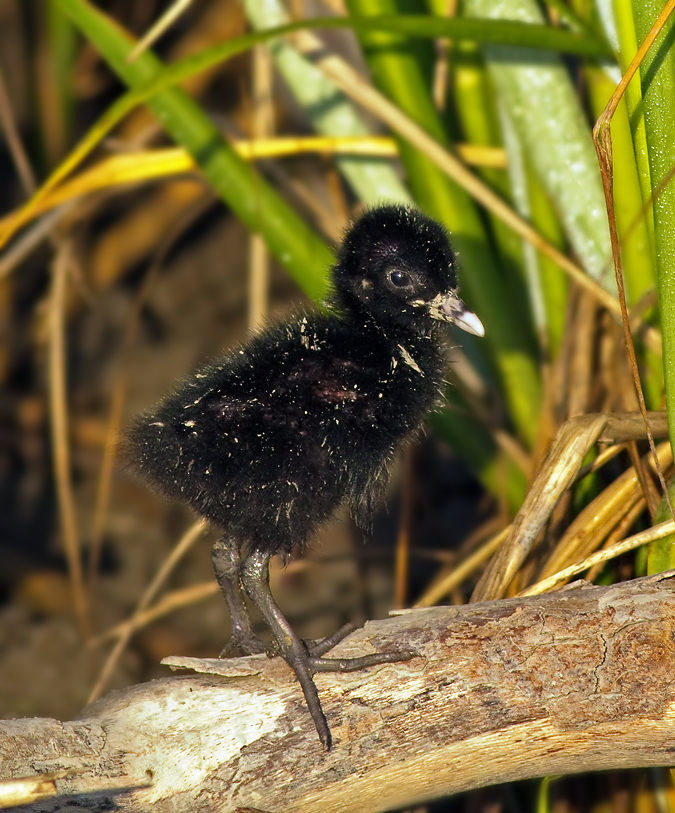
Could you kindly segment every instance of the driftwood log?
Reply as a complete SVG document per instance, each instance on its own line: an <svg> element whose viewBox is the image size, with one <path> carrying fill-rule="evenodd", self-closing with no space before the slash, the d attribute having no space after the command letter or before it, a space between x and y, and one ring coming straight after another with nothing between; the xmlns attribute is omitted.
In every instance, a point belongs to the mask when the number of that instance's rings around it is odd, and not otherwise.
<svg viewBox="0 0 675 813"><path fill-rule="evenodd" d="M199 812L248 810L332 813L336 811L381 811L480 786L528 777L602 769L665 765L675 763L675 571L608 587L579 587L539 597L413 611L368 624L335 649L336 654L357 655L403 645L421 653L411 661L344 675L317 675L316 680L334 740L333 750L324 754L292 673L282 660L261 656L225 661L192 661L200 668L218 667L223 674L173 676L117 692L86 708L77 720L64 723L49 719L0 721L0 778L7 779L68 770L75 775L53 780L59 795L31 806L30 810L107 809Z"/></svg>

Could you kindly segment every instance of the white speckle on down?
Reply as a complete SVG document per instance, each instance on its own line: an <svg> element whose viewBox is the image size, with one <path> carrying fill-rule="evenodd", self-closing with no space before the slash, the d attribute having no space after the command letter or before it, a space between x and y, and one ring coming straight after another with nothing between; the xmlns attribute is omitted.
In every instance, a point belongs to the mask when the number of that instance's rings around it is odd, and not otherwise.
<svg viewBox="0 0 675 813"><path fill-rule="evenodd" d="M406 348L400 344L398 346L401 352L402 358L406 365L407 365L420 374L423 375L422 370Z"/></svg>

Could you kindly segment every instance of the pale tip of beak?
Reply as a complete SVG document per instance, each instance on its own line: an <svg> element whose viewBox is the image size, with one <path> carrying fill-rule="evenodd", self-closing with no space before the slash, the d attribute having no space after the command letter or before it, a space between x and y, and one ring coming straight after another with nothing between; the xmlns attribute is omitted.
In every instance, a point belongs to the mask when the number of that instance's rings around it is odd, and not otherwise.
<svg viewBox="0 0 675 813"><path fill-rule="evenodd" d="M464 303L453 293L442 298L440 302L440 310L446 320L456 325L461 329L473 335L480 337L484 337L485 333L484 327L478 316L468 309Z"/></svg>
<svg viewBox="0 0 675 813"><path fill-rule="evenodd" d="M453 314L452 322L463 330L473 335L480 337L485 337L485 330L483 325L479 318L472 312L467 310L463 312Z"/></svg>

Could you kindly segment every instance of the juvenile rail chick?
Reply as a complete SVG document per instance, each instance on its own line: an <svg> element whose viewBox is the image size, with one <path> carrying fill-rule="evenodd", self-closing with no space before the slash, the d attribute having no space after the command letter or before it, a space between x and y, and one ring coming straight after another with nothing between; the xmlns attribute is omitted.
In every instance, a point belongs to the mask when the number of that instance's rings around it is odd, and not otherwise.
<svg viewBox="0 0 675 813"><path fill-rule="evenodd" d="M306 644L298 638L275 603L269 589L268 563L275 553L289 554L296 543L301 545L346 502L360 527L367 527L385 495L395 451L419 432L427 415L442 398L444 363L444 321L481 337L484 333L480 320L458 298L454 255L443 227L413 208L385 205L368 211L348 229L334 265L328 311L295 315L252 336L244 345L185 379L156 409L138 421L128 437L137 468L165 494L180 498L223 531L212 552L215 574L231 611L233 643L252 654L267 650L252 631L244 601L244 590L263 615L273 635L277 651L295 671L324 748L331 748L331 736L312 676L316 671L349 671L412 657L408 652L383 653L354 659L331 659L322 657L347 633L342 631L318 644Z"/></svg>

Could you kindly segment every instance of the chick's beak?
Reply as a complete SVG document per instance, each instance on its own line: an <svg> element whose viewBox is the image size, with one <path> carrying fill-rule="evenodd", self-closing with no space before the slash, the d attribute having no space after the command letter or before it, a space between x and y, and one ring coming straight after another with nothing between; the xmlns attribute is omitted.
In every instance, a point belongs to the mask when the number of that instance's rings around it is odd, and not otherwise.
<svg viewBox="0 0 675 813"><path fill-rule="evenodd" d="M455 293L451 292L446 294L440 294L427 304L432 317L439 320L452 323L468 333L481 337L485 336L485 330L479 318L471 311L467 307Z"/></svg>

